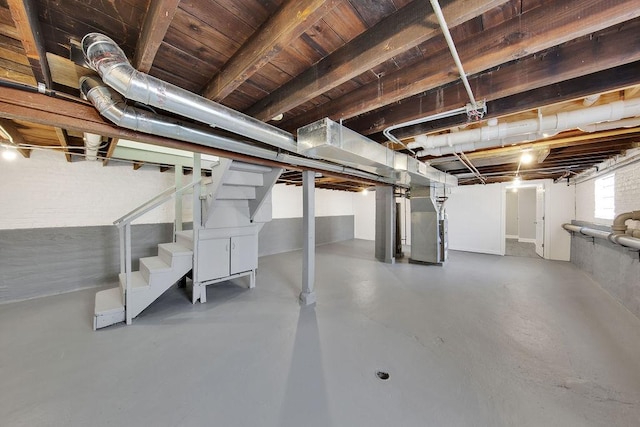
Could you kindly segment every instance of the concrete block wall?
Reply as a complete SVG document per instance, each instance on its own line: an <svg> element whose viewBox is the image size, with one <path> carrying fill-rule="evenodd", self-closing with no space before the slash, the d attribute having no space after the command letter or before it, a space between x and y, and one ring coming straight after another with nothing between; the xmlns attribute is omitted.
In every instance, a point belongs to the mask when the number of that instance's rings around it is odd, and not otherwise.
<svg viewBox="0 0 640 427"><path fill-rule="evenodd" d="M571 262L593 278L611 295L640 318L640 260L638 251L631 250L602 239L593 239L573 234L571 245ZM615 171L615 208L616 214L640 209L640 162ZM576 185L576 223L610 231L611 221L594 218L595 203L594 190L594 179ZM640 221L628 221L626 225L640 229Z"/></svg>

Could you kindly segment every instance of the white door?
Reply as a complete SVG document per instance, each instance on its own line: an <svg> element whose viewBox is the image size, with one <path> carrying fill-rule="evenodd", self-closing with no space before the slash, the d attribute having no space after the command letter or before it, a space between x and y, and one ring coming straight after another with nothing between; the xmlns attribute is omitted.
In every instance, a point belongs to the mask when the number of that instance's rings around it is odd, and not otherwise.
<svg viewBox="0 0 640 427"><path fill-rule="evenodd" d="M230 268L230 273L234 274L252 270L257 268L258 248L257 235L242 235L240 236L231 236L231 243Z"/></svg>
<svg viewBox="0 0 640 427"><path fill-rule="evenodd" d="M536 219L535 223L536 229L536 240L535 244L536 248L536 252L539 256L544 258L544 228L545 218L544 214L545 210L544 203L544 195L545 193L543 185L538 185L536 189Z"/></svg>

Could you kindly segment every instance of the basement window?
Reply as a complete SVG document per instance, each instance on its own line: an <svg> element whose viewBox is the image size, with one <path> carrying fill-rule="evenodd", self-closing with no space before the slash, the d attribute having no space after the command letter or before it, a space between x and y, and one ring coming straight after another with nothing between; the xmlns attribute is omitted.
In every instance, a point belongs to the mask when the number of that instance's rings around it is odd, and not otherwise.
<svg viewBox="0 0 640 427"><path fill-rule="evenodd" d="M612 220L615 216L615 175L612 174L595 180L595 218L600 219Z"/></svg>

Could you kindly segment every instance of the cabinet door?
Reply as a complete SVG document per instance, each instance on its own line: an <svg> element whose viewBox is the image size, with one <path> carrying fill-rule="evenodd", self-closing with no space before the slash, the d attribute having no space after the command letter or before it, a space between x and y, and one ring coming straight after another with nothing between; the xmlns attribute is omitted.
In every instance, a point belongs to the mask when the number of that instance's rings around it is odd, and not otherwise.
<svg viewBox="0 0 640 427"><path fill-rule="evenodd" d="M231 237L231 274L233 274L248 271L257 268L257 255L258 251L256 235L244 235L240 236L235 236Z"/></svg>
<svg viewBox="0 0 640 427"><path fill-rule="evenodd" d="M202 282L223 277L229 276L230 272L229 268L230 264L230 238L201 240L198 255L198 280Z"/></svg>

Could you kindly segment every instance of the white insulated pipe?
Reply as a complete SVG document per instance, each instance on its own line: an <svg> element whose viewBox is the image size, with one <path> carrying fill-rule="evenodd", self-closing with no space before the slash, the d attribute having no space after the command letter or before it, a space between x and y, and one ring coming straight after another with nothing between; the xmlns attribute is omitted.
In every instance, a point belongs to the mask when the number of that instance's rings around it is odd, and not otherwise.
<svg viewBox="0 0 640 427"><path fill-rule="evenodd" d="M577 232L584 235L608 240L616 244L627 247L640 250L640 230L636 229L628 230L626 224L626 220L640 220L640 211L636 211L628 212L617 215L611 228L613 232L595 229L585 226L580 226L566 223L561 226L566 230L572 232Z"/></svg>
<svg viewBox="0 0 640 427"><path fill-rule="evenodd" d="M102 142L102 136L97 134L88 133L84 133L83 138L85 146L85 159L89 161L93 161L97 160L97 154L99 149Z"/></svg>
<svg viewBox="0 0 640 427"><path fill-rule="evenodd" d="M501 123L494 126L487 125L479 128L444 134L430 135L408 144L409 148L425 150L424 155L431 155L438 156L463 151L467 151L525 141L529 142L564 131L582 127L596 123L614 121L640 116L640 99L613 102L608 104L555 114L547 116L540 116L536 119L529 119L512 122Z"/></svg>

